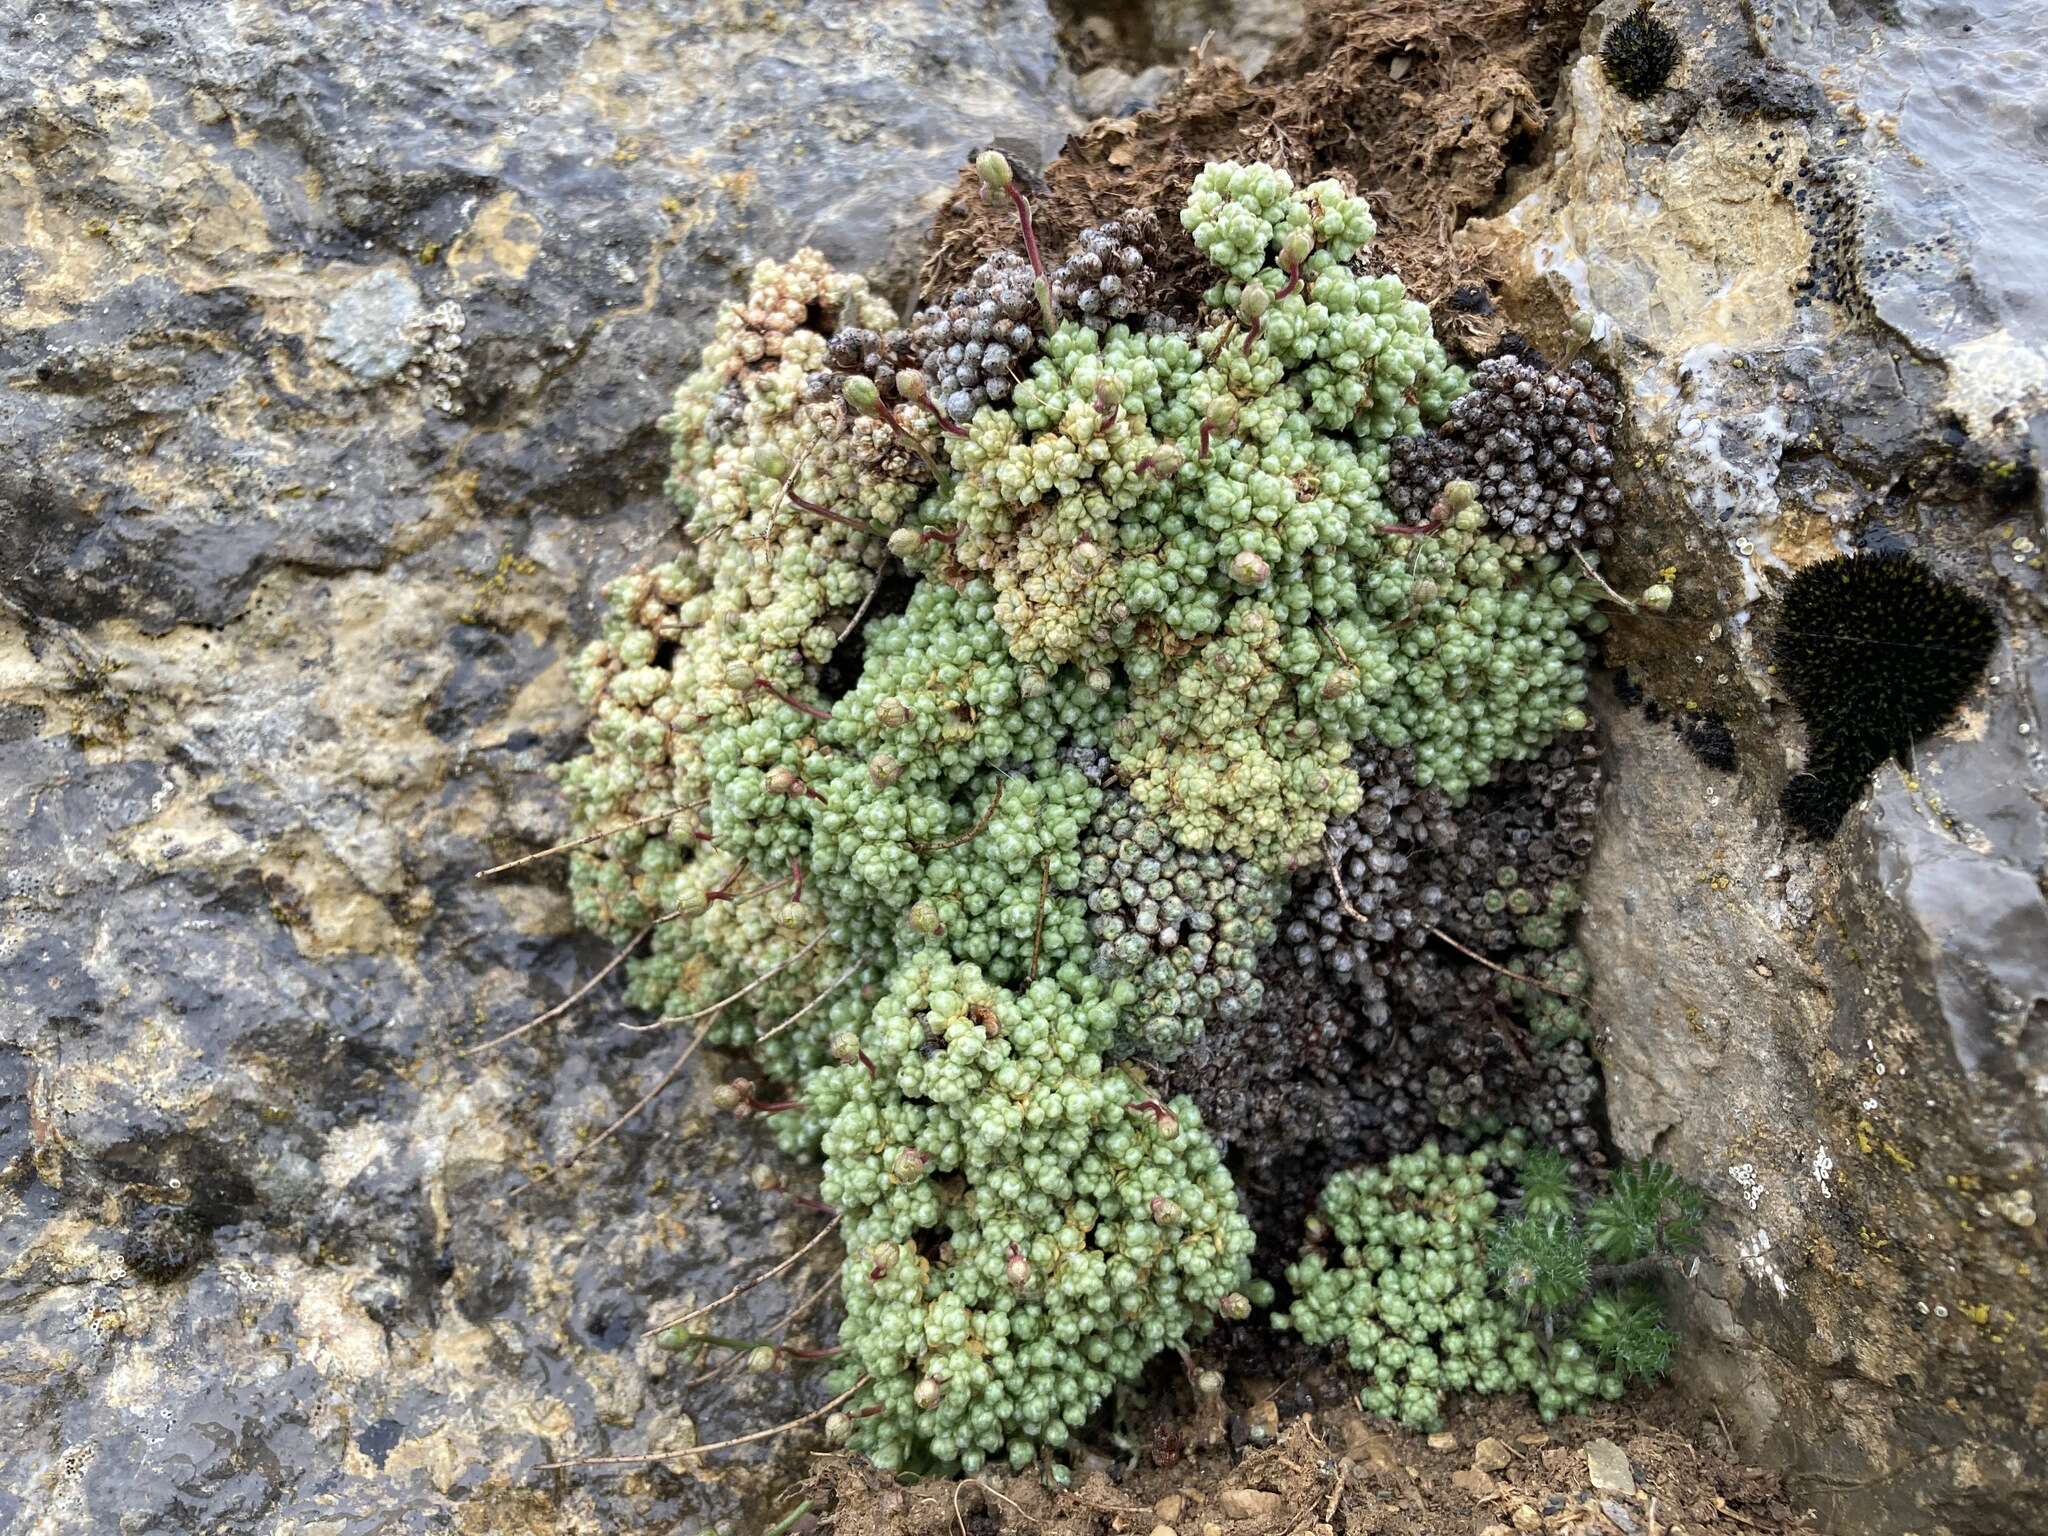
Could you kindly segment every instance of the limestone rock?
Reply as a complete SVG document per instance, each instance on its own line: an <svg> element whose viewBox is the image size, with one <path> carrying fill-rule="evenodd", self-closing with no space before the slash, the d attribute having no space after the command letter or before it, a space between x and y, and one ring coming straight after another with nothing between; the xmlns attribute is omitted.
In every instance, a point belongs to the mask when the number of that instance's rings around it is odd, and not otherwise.
<svg viewBox="0 0 2048 1536"><path fill-rule="evenodd" d="M531 1019L605 961L572 927L555 866L479 883L475 870L555 840L565 819L542 769L571 751L582 725L562 661L587 639L596 587L671 540L658 416L750 264L811 239L838 261L903 282L937 194L971 151L995 140L1032 165L1073 121L1051 20L1040 5L606 5L587 0L388 7L347 0L110 0L11 9L0 57L0 1013L0 1375L37 1385L0 1391L0 1528L61 1536L350 1530L586 1532L774 1523L767 1477L535 1479L538 1461L745 1433L824 1400L814 1373L694 1389L638 1338L654 1308L710 1296L815 1230L793 1207L764 1208L743 1177L759 1146L695 1140L684 1087L568 1175L513 1197L651 1087L676 1046L618 1030L615 992L501 1050L465 1061L461 1048ZM761 1327L798 1295L771 1284L730 1316Z"/></svg>

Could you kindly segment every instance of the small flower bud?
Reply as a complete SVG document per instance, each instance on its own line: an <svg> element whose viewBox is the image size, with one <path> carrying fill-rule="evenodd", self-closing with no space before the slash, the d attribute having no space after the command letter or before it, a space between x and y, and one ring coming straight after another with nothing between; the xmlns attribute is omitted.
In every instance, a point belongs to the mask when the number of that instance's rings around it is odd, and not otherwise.
<svg viewBox="0 0 2048 1536"><path fill-rule="evenodd" d="M907 925L915 932L928 937L938 937L945 932L943 921L935 905L928 901L919 900L911 905L906 916Z"/></svg>
<svg viewBox="0 0 2048 1536"><path fill-rule="evenodd" d="M905 1147L895 1158L892 1169L893 1175L898 1183L907 1184L915 1183L923 1178L932 1160L930 1155L914 1147Z"/></svg>
<svg viewBox="0 0 2048 1536"><path fill-rule="evenodd" d="M916 554L924 542L922 534L917 530L907 527L898 527L890 533L887 544L890 553L901 559L907 559Z"/></svg>
<svg viewBox="0 0 2048 1536"><path fill-rule="evenodd" d="M876 1244L871 1248L869 1256L872 1264L871 1279L879 1279L888 1273L895 1265L900 1255L900 1250L894 1242L884 1240Z"/></svg>
<svg viewBox="0 0 2048 1536"><path fill-rule="evenodd" d="M1478 501L1478 490L1470 481L1454 480L1446 484L1441 495L1446 508L1454 515L1476 505Z"/></svg>
<svg viewBox="0 0 2048 1536"><path fill-rule="evenodd" d="M1268 289L1259 283L1250 283L1243 289L1236 307L1237 316L1248 325L1256 326L1269 308L1272 296Z"/></svg>
<svg viewBox="0 0 2048 1536"><path fill-rule="evenodd" d="M868 773L871 784L877 788L886 788L899 780L904 772L904 764L888 752L878 752L868 762Z"/></svg>
<svg viewBox="0 0 2048 1536"><path fill-rule="evenodd" d="M899 729L908 724L910 717L910 711L904 702L894 697L885 697L877 703L875 712L878 723L887 729Z"/></svg>
<svg viewBox="0 0 2048 1536"><path fill-rule="evenodd" d="M1655 612L1663 613L1669 610L1674 599L1673 589L1668 584L1658 583L1645 587L1639 600L1642 606Z"/></svg>
<svg viewBox="0 0 2048 1536"><path fill-rule="evenodd" d="M746 1356L745 1369L752 1374L764 1374L773 1370L777 1363L777 1352L773 1346L764 1344L751 1349Z"/></svg>
<svg viewBox="0 0 2048 1536"><path fill-rule="evenodd" d="M1040 697L1045 694L1050 685L1049 679L1043 671L1035 668L1025 668L1019 674L1018 689L1020 697L1027 700Z"/></svg>
<svg viewBox="0 0 2048 1536"><path fill-rule="evenodd" d="M742 1089L731 1083L717 1085L710 1094L711 1102L715 1108L724 1111L736 1110L742 1103L746 1096Z"/></svg>
<svg viewBox="0 0 2048 1536"><path fill-rule="evenodd" d="M913 1398L916 1405L920 1410L930 1412L938 1406L943 1396L943 1384L940 1379L934 1376L927 1376L920 1380L913 1392Z"/></svg>
<svg viewBox="0 0 2048 1536"><path fill-rule="evenodd" d="M1006 1261L1005 1269L1006 1279L1011 1286L1021 1290L1029 1283L1031 1276L1031 1265L1022 1253L1013 1249Z"/></svg>
<svg viewBox="0 0 2048 1536"><path fill-rule="evenodd" d="M895 377L896 392L904 399L914 402L924 401L929 391L926 376L919 370L911 368L897 370Z"/></svg>
<svg viewBox="0 0 2048 1536"><path fill-rule="evenodd" d="M1313 249L1313 237L1307 229L1299 227L1290 231L1281 243L1279 254L1282 268L1289 269L1297 267L1308 258Z"/></svg>
<svg viewBox="0 0 2048 1536"><path fill-rule="evenodd" d="M829 1050L834 1060L842 1064L851 1064L858 1060L860 1053L860 1041L856 1033L850 1030L840 1030L832 1036L829 1043Z"/></svg>
<svg viewBox="0 0 2048 1536"><path fill-rule="evenodd" d="M855 1421L843 1411L836 1411L827 1417L824 1428L826 1437L832 1444L845 1444L852 1438L855 1427Z"/></svg>
<svg viewBox="0 0 2048 1536"><path fill-rule="evenodd" d="M992 191L1000 191L1009 186L1013 178L1013 172L1005 156L998 151L991 149L980 154L976 161L976 170L982 182Z"/></svg>
<svg viewBox="0 0 2048 1536"><path fill-rule="evenodd" d="M743 691L751 688L754 682L755 674L753 667L746 662L734 659L725 663L722 672L723 680L728 687L737 690Z"/></svg>
<svg viewBox="0 0 2048 1536"><path fill-rule="evenodd" d="M1084 538L1075 543L1069 554L1069 562L1076 572L1085 575L1091 575L1102 568L1106 558L1101 547L1090 540Z"/></svg>
<svg viewBox="0 0 2048 1536"><path fill-rule="evenodd" d="M1185 1211L1176 1201L1164 1196L1154 1196L1149 1203L1150 1214L1156 1224L1167 1227L1174 1227L1183 1224L1186 1219Z"/></svg>
<svg viewBox="0 0 2048 1536"><path fill-rule="evenodd" d="M777 910L775 918L778 925L787 928L797 928L806 923L811 915L801 901L789 901L781 905Z"/></svg>
<svg viewBox="0 0 2048 1536"><path fill-rule="evenodd" d="M790 470L790 462L786 455L772 444L763 444L753 450L751 457L752 468L758 474L779 482L785 480Z"/></svg>
<svg viewBox="0 0 2048 1536"><path fill-rule="evenodd" d="M755 1190L762 1192L773 1192L782 1186L780 1176L774 1168L766 1164L754 1164L749 1171L749 1181Z"/></svg>
<svg viewBox="0 0 2048 1536"><path fill-rule="evenodd" d="M1198 1374L1195 1380L1196 1391L1207 1396L1215 1396L1222 1392L1224 1385L1224 1379L1221 1373L1213 1369L1205 1369Z"/></svg>
<svg viewBox="0 0 2048 1536"><path fill-rule="evenodd" d="M1125 397L1126 387L1121 378L1114 374L1105 374L1098 377L1094 387L1094 403L1099 415L1106 417L1115 414Z"/></svg>
<svg viewBox="0 0 2048 1536"><path fill-rule="evenodd" d="M1224 1318L1233 1321L1241 1321L1250 1317L1252 1308L1249 1299L1241 1293L1232 1292L1222 1296L1217 1305L1217 1311Z"/></svg>
<svg viewBox="0 0 2048 1536"><path fill-rule="evenodd" d="M1095 666L1087 669L1084 675L1084 682L1091 691L1100 694L1108 694L1114 685L1113 675L1106 667Z"/></svg>
<svg viewBox="0 0 2048 1536"><path fill-rule="evenodd" d="M1264 587L1272 577L1269 563L1253 551L1243 549L1230 562L1229 575L1241 585L1252 587Z"/></svg>
<svg viewBox="0 0 2048 1536"><path fill-rule="evenodd" d="M1237 399L1229 393L1222 393L1212 398L1204 412L1204 420L1214 431L1227 432L1233 428L1238 418L1239 409Z"/></svg>
<svg viewBox="0 0 2048 1536"><path fill-rule="evenodd" d="M855 374L847 377L842 387L843 395L847 402L858 414L876 420L883 414L879 391L873 381L864 375Z"/></svg>
<svg viewBox="0 0 2048 1536"><path fill-rule="evenodd" d="M1357 673L1349 666L1341 666L1332 670L1321 689L1321 697L1327 701L1335 701L1354 692L1360 681Z"/></svg>
<svg viewBox="0 0 2048 1536"><path fill-rule="evenodd" d="M656 1337L657 1346L668 1351L680 1351L688 1348L698 1340L685 1326L677 1325L662 1330Z"/></svg>
<svg viewBox="0 0 2048 1536"><path fill-rule="evenodd" d="M1163 482L1172 480L1185 465L1185 455L1177 445L1169 442L1161 445L1149 458L1146 470L1152 477Z"/></svg>
<svg viewBox="0 0 2048 1536"><path fill-rule="evenodd" d="M768 770L764 777L764 786L771 794L787 797L802 793L804 787L800 776L786 765L778 764Z"/></svg>

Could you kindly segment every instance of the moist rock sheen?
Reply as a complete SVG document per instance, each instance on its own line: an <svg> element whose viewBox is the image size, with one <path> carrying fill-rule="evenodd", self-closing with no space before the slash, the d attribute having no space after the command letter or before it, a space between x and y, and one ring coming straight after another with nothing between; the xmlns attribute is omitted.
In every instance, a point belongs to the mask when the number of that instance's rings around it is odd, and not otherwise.
<svg viewBox="0 0 2048 1536"><path fill-rule="evenodd" d="M1613 1130L1623 1152L1667 1157L1718 1202L1710 1263L1692 1290L1683 1382L1717 1407L1746 1451L1788 1469L1790 1498L1829 1531L1993 1532L2036 1528L2048 1482L2043 1226L2048 1133L2040 1086L2048 1056L2048 907L2042 897L2048 790L2037 466L2048 434L2048 301L2042 297L2044 147L2026 125L2048 22L2037 9L1985 4L1852 6L1793 0L1749 8L1719 0L1660 0L1656 13L1688 44L1686 66L1648 103L1626 102L1586 57L1568 72L1549 157L1506 214L1469 233L1505 239L1519 268L1504 297L1523 326L1556 301L1544 346L1566 345L1572 316L1592 323L1595 353L1621 374L1627 459L1658 468L1654 485L1638 482L1604 574L1628 591L1675 564L1679 598L1668 616L1619 621L1609 650L1665 709L1719 717L1735 745L1733 778L1698 763L1671 728L1610 700L1604 708L1608 779L1579 937L1598 975L1592 998ZM1850 548L1906 548L1995 604L2004 636L1955 725L1876 774L1825 851L1803 846L1776 809L1803 733L1769 667L1767 638L1789 571ZM1586 42L1633 6L1601 5Z"/></svg>
<svg viewBox="0 0 2048 1536"><path fill-rule="evenodd" d="M1023 4L776 7L560 4L452 7L113 0L0 11L0 621L0 1373L0 1525L52 1533L581 1532L772 1524L784 1478L757 1464L716 1486L673 1475L549 1479L529 1469L568 1450L627 1452L769 1425L819 1401L815 1378L777 1376L686 1393L637 1338L655 1307L709 1298L810 1235L811 1216L746 1192L743 1170L764 1148L730 1138L673 1172L697 1112L681 1095L553 1185L493 1204L651 1087L675 1047L616 1029L617 992L503 1050L463 1062L455 1052L558 1001L606 957L571 931L558 865L478 883L474 870L555 840L564 817L541 768L569 751L584 723L560 663L590 635L592 596L671 527L656 419L745 271L810 239L847 266L901 280L936 194L971 150L995 139L1028 167L1065 133L1070 88L1043 8ZM173 1252L129 1235L161 1207L207 1239ZM802 1293L765 1285L732 1313L735 1327L762 1326Z"/></svg>

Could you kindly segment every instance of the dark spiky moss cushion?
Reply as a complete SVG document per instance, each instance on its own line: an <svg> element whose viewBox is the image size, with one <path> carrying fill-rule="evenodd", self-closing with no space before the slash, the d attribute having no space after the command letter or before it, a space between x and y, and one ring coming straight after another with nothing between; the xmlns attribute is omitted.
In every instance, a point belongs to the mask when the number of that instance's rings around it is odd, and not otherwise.
<svg viewBox="0 0 2048 1536"><path fill-rule="evenodd" d="M1653 16L1647 1L1608 31L1601 44L1601 59L1610 83L1623 94L1635 100L1646 100L1662 89L1681 56L1681 47L1673 30Z"/></svg>
<svg viewBox="0 0 2048 1536"><path fill-rule="evenodd" d="M1778 678L1808 723L1808 769L1788 784L1781 803L1788 820L1812 837L1829 838L1873 770L1889 757L1903 757L1913 742L1943 726L1981 677L1997 639L1997 622L1990 604L1905 552L1889 552L1835 558L1801 570L1786 590L1773 642Z"/></svg>

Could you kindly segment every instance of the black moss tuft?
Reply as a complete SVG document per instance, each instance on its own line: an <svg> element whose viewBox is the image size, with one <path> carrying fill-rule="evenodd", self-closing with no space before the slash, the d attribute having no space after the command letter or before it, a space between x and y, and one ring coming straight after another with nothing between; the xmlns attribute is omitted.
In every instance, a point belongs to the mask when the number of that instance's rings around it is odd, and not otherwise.
<svg viewBox="0 0 2048 1536"><path fill-rule="evenodd" d="M1601 43L1601 57L1608 80L1619 92L1635 100L1646 100L1662 89L1681 56L1680 43L1671 29L1653 16L1646 0L1629 16L1610 29Z"/></svg>
<svg viewBox="0 0 2048 1536"><path fill-rule="evenodd" d="M1988 603L1906 553L1886 552L1835 558L1801 570L1785 592L1772 648L1780 681L1806 721L1809 739L1808 769L1789 784L1780 803L1789 821L1812 837L1829 838L1873 771L1890 756L1903 758L1914 742L1944 725L1980 678L1997 641L1997 617Z"/></svg>
<svg viewBox="0 0 2048 1536"><path fill-rule="evenodd" d="M1734 771L1738 761L1736 743L1726 724L1717 716L1709 714L1698 717L1684 731L1683 740L1702 764L1720 771Z"/></svg>
<svg viewBox="0 0 2048 1536"><path fill-rule="evenodd" d="M141 1280L159 1284L172 1282L191 1270L205 1254L208 1239L202 1225L187 1212L175 1208L155 1207L140 1211L131 1222L124 1237L121 1253L128 1270Z"/></svg>

